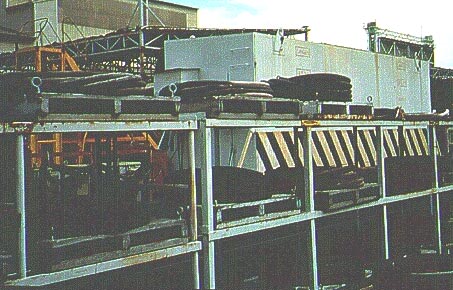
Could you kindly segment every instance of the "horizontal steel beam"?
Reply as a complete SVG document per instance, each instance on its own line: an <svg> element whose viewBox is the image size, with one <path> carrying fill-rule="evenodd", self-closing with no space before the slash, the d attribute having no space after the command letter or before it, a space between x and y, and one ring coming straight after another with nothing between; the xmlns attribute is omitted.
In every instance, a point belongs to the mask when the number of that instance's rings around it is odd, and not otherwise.
<svg viewBox="0 0 453 290"><path fill-rule="evenodd" d="M453 185L449 185L451 186L441 187L438 189L432 189L424 191L401 195L382 198L378 200L339 210L330 212L315 211L311 212L306 212L282 218L270 220L266 220L259 222L235 227L227 228L219 230L215 230L209 234L209 240L219 240L225 238L236 236L282 226L313 220L321 219L328 216L332 216L354 211L373 207L386 205L394 203L433 195L437 193L445 193L453 191Z"/></svg>
<svg viewBox="0 0 453 290"><path fill-rule="evenodd" d="M197 130L197 122L193 120L189 121L167 121L163 120L161 121L100 121L82 122L78 121L68 122L53 122L31 123L5 123L0 126L0 134L9 133L18 133L22 132L31 133L62 133L85 132L98 132L102 131L119 132L142 131L182 130Z"/></svg>
<svg viewBox="0 0 453 290"><path fill-rule="evenodd" d="M49 285L74 279L97 274L113 270L129 267L176 256L196 252L201 250L201 242L195 241L197 242L189 242L188 244L167 248L112 260L102 262L52 273L30 276L26 278L7 282L6 286L13 287L37 287Z"/></svg>
<svg viewBox="0 0 453 290"><path fill-rule="evenodd" d="M408 128L411 127L425 127L431 124L429 121L395 121L373 120L301 120L297 117L293 120L272 120L268 119L250 120L219 119L206 119L206 127L267 127L271 128L282 127L311 127L315 128L328 127L336 127L340 128L349 127L347 128L356 127L369 127L369 128L378 126L387 127L394 127L403 126ZM449 121L443 121L438 124L449 125L453 125L453 122Z"/></svg>

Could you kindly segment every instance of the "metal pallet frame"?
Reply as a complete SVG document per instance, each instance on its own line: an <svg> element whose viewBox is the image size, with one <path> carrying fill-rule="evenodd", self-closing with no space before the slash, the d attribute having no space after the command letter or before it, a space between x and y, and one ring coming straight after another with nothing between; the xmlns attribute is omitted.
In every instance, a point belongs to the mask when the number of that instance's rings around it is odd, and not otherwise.
<svg viewBox="0 0 453 290"><path fill-rule="evenodd" d="M385 259L390 259L390 252L388 222L388 205L423 197L434 197L434 205L437 248L438 253L442 252L441 222L440 211L440 194L451 194L453 190L453 185L440 187L437 178L437 155L439 154L435 129L437 125L448 126L453 126L452 121L433 122L424 121L414 122L403 121L357 120L352 121L338 120L241 120L217 119L201 119L197 137L201 140L202 148L201 152L202 178L202 213L203 217L202 230L202 242L204 261L204 273L203 288L212 289L216 287L215 242L227 238L297 223L309 222L309 248L311 275L310 289L319 289L317 254L317 244L316 227L319 220L327 217L367 208L378 207L382 209L383 216L381 221L383 229L383 254ZM214 130L220 128L248 128L253 131L268 129L277 131L281 129L286 130L302 131L303 135L305 174L305 190L306 194L305 207L298 214L272 219L266 219L251 223L223 229L214 229L214 210L212 180L212 167L213 163L212 148L214 140ZM380 199L330 212L315 211L314 200L315 194L314 185L312 149L311 135L313 131L337 128L352 129L357 143L359 128L376 128L376 137L378 180ZM395 128L402 130L419 126L428 130L429 154L434 157L435 179L433 188L427 190L404 195L390 196L385 192L384 147L384 129ZM354 145L355 152L358 152L357 144ZM299 146L295 146L297 152Z"/></svg>
<svg viewBox="0 0 453 290"><path fill-rule="evenodd" d="M187 244L160 249L112 260L104 261L93 264L56 272L38 275L28 276L27 266L26 229L26 221L25 198L26 194L25 175L26 162L25 158L26 150L26 138L29 134L52 133L95 132L106 131L110 132L179 130L188 132L189 156L189 163L193 182L195 179L195 131L197 127L196 119L186 115L179 121L155 121L145 120L123 122L111 120L90 122L44 122L34 123L28 122L2 123L0 127L0 138L6 134L12 134L16 136L16 163L18 168L16 177L17 181L16 197L17 201L17 209L21 216L19 234L19 271L20 279L9 281L4 285L8 287L40 286L52 284L99 273L110 271L181 255L191 254L193 258L193 288L200 288L198 260L198 253L201 249L201 242L197 241L196 194L196 183L192 182L191 191L191 233Z"/></svg>

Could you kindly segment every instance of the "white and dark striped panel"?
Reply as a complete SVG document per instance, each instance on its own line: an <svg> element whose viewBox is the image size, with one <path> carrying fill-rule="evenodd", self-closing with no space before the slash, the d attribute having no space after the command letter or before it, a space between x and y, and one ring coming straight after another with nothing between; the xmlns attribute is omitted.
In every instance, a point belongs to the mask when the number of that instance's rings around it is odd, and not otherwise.
<svg viewBox="0 0 453 290"><path fill-rule="evenodd" d="M397 130L384 130L384 152L385 157L392 156L398 156L399 152L398 135Z"/></svg>
<svg viewBox="0 0 453 290"><path fill-rule="evenodd" d="M324 131L314 131L312 137L313 161L316 166L322 166L339 167L353 165L356 158L354 150L354 135L352 130L328 130ZM257 149L262 162L263 162L265 169L274 169L280 167L291 167L303 165L303 150L301 136L299 134L299 140L298 157L294 146L294 136L293 132L285 131L273 131L271 132L257 132ZM359 167L365 167L376 166L376 131L372 129L370 130L358 130L357 143L357 162ZM405 129L404 143L402 150L406 156L421 156L428 155L427 134L426 129L418 128ZM398 130L394 129L384 130L384 156L396 156L400 153Z"/></svg>
<svg viewBox="0 0 453 290"><path fill-rule="evenodd" d="M261 160L266 170L274 169L279 167L284 166L283 160L278 160L277 155L275 152L276 150L277 152L281 149L278 147L272 146L270 141L267 135L273 135L273 132L258 132L257 134L256 147Z"/></svg>
<svg viewBox="0 0 453 290"><path fill-rule="evenodd" d="M416 129L407 129L406 132L406 139L409 140L410 145L412 149L413 155L414 156L425 156L429 154L428 142L427 141L427 133L426 129L418 128L414 128Z"/></svg>
<svg viewBox="0 0 453 290"><path fill-rule="evenodd" d="M294 139L294 135L292 132L283 131L279 132L257 132L257 150L262 161L266 169L282 167L291 167L303 165L303 148L301 142L299 142L298 155L297 157L296 154Z"/></svg>

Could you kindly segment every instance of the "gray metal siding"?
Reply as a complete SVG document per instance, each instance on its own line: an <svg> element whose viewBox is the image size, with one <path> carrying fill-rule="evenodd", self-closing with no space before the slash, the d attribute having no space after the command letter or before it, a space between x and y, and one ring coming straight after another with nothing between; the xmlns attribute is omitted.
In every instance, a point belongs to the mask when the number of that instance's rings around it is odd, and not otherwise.
<svg viewBox="0 0 453 290"><path fill-rule="evenodd" d="M430 110L429 73L427 61L420 62L420 67L416 66L414 60L405 58L371 53L371 52L324 44L314 43L291 39L285 40L282 51L278 53L272 51L275 41L275 37L267 35L257 35L255 52L257 75L256 80L270 79L279 76L291 76L308 73L325 72L337 73L350 77L353 85L352 91L354 103L367 103L367 96L373 97L373 104L378 107L391 107L401 106L408 112L425 112Z"/></svg>
<svg viewBox="0 0 453 290"><path fill-rule="evenodd" d="M10 8L6 9L6 0L1 0L0 15L0 25L11 29L20 30L25 23L30 22L30 24L24 28L24 31L33 32L33 27L31 22L33 18L33 6L31 3L18 6L19 7Z"/></svg>
<svg viewBox="0 0 453 290"><path fill-rule="evenodd" d="M255 170L260 170L259 162L257 155L255 138L247 139L249 133L249 129L240 129L236 128L231 130L225 129L217 130L218 138L218 142L217 146L218 150L216 158L216 165L223 166L237 166L241 156L241 154L245 147L245 145L248 145L244 160L240 167Z"/></svg>
<svg viewBox="0 0 453 290"><path fill-rule="evenodd" d="M191 28L197 28L198 26L198 8L195 8L176 4L163 2L164 1L155 1L149 0L150 5L152 10L153 7L158 7L164 10L174 13L179 13L184 15L186 27ZM171 26L173 24L169 23L168 22L167 26ZM134 1L136 0L131 0Z"/></svg>
<svg viewBox="0 0 453 290"><path fill-rule="evenodd" d="M113 30L109 30L100 28L95 28L91 27L74 25L74 24L65 23L64 26L65 37L64 35L65 41L72 40L74 40L86 37L97 35L101 35L106 34L112 31Z"/></svg>
<svg viewBox="0 0 453 290"><path fill-rule="evenodd" d="M38 31L40 30L40 26L45 25L43 31L42 39L44 45L46 45L55 42L60 42L61 28L58 21L58 4L57 0L52 0L48 1L34 2L34 20L43 19L47 19L47 24L44 24L44 20L37 21L35 30ZM40 37L39 34L35 36Z"/></svg>
<svg viewBox="0 0 453 290"><path fill-rule="evenodd" d="M0 42L0 53L3 52L7 52L14 51L15 49L15 45L14 43L6 42Z"/></svg>
<svg viewBox="0 0 453 290"><path fill-rule="evenodd" d="M413 59L377 54L371 52L325 44L314 43L293 39L285 39L282 45L276 36L253 33L184 40L166 41L166 68L200 68L200 79L259 81L282 76L291 76L308 73L325 72L337 73L350 77L353 87L353 103L367 103L368 96L372 97L374 106L392 108L398 106L402 106L406 112L427 112L431 110L429 86L429 70L427 61L421 61L418 66Z"/></svg>
<svg viewBox="0 0 453 290"><path fill-rule="evenodd" d="M171 70L156 74L154 78L154 92L156 96L160 90L167 85L172 83L190 81L195 80L199 80L199 69L178 69L176 70Z"/></svg>
<svg viewBox="0 0 453 290"><path fill-rule="evenodd" d="M15 51L15 43L13 42L4 42L0 41L0 53L5 52L10 52ZM34 43L30 42L30 43L19 42L18 45L19 49L22 48L31 46Z"/></svg>
<svg viewBox="0 0 453 290"><path fill-rule="evenodd" d="M165 44L166 55L165 53L165 69L186 68L201 68L200 73L200 79L229 80L237 80L250 81L254 80L253 51L253 34L244 34L242 35L235 35L208 37L187 39L175 41L167 41Z"/></svg>

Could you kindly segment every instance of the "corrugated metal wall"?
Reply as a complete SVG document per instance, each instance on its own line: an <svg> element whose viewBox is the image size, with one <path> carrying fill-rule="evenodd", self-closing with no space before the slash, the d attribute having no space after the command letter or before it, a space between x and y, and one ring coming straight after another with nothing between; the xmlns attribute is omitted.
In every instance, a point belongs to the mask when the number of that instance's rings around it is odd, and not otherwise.
<svg viewBox="0 0 453 290"><path fill-rule="evenodd" d="M6 0L0 1L0 25L10 28L18 30L27 22L31 23L26 27L26 31L33 32L33 19L47 17L56 30L59 30L64 17L65 26L65 30L69 35L71 39L79 38L82 36L76 30L75 26L82 31L85 36L97 35L127 27L137 4L137 0L67 0L35 1L15 7L6 8ZM153 11L166 26L171 27L189 27L193 28L198 26L198 9L159 1L149 1ZM153 13L149 13L149 25L158 25L162 24L153 16ZM137 12L130 25L135 28L139 23L139 17ZM58 5L58 16L55 10Z"/></svg>
<svg viewBox="0 0 453 290"><path fill-rule="evenodd" d="M2 42L0 40L0 52L7 52L14 51L15 49L15 45L14 43Z"/></svg>
<svg viewBox="0 0 453 290"><path fill-rule="evenodd" d="M5 52L11 52L15 50L15 43L11 42L4 42L0 41L0 53ZM34 43L32 42L28 43L20 43L18 44L19 48L22 48L31 46Z"/></svg>
<svg viewBox="0 0 453 290"><path fill-rule="evenodd" d="M19 5L21 6L6 9L6 0L2 0L0 3L0 25L16 30L20 30L25 23L33 19L33 5L31 4ZM26 26L24 31L33 32L33 26L31 22L30 25Z"/></svg>
<svg viewBox="0 0 453 290"><path fill-rule="evenodd" d="M67 23L66 29L70 32L75 31L70 27L75 25L82 29L87 35L85 36L95 35L99 32L117 30L126 27L131 20L131 27L139 26L139 16L138 11L132 19L131 18L136 7L138 1L104 0L80 0L76 1L64 0L59 0L59 23L63 22ZM197 24L197 10L192 8L185 8L181 6L175 6L168 4L151 1L152 10L165 25L169 27L195 27ZM149 13L149 25L160 25L160 22L154 17L152 13Z"/></svg>

